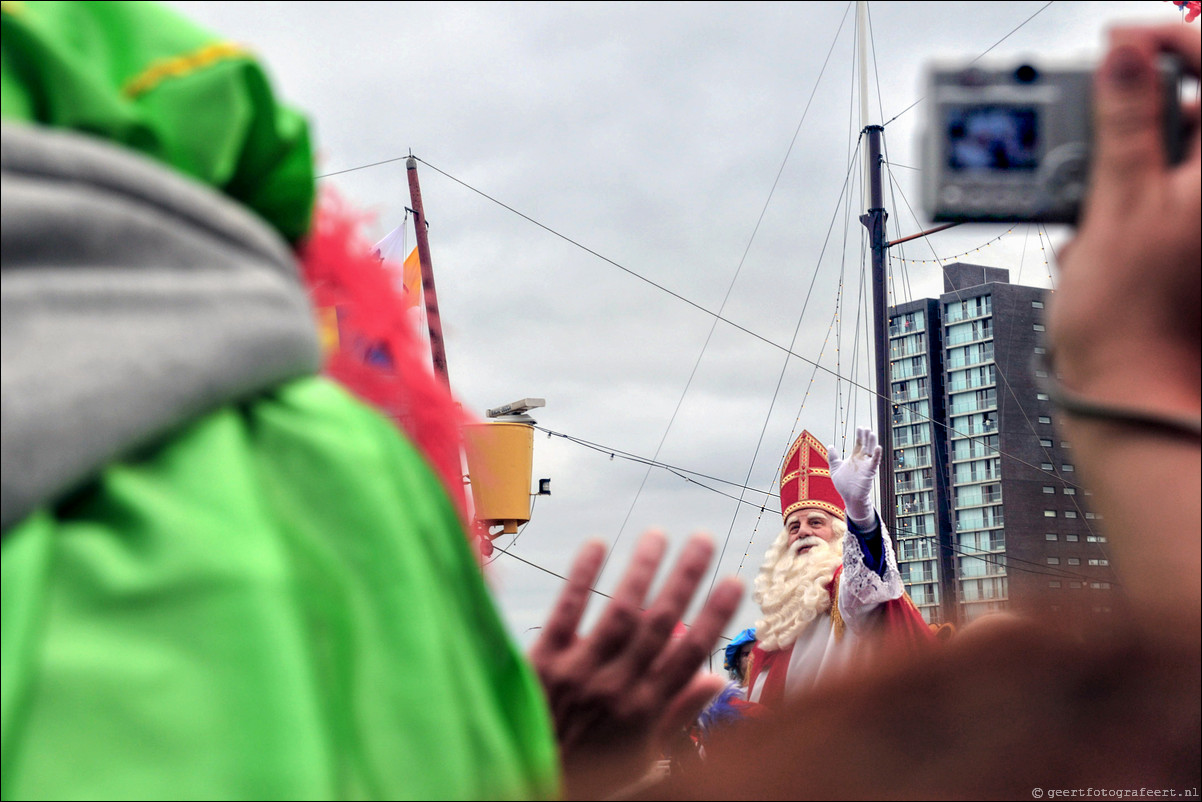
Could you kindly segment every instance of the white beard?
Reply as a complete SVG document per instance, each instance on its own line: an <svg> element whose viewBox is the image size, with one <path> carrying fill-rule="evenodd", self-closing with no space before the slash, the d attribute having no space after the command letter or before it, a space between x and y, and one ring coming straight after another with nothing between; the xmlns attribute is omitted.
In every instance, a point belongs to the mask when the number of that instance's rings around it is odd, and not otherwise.
<svg viewBox="0 0 1202 802"><path fill-rule="evenodd" d="M790 548L787 531L782 531L769 549L754 584L754 600L761 606L762 618L756 622L757 645L766 652L790 648L803 629L819 615L828 613L831 605L829 585L842 559L844 525L837 526L833 544L814 537L796 543ZM811 543L815 545L803 554L796 554L798 546Z"/></svg>

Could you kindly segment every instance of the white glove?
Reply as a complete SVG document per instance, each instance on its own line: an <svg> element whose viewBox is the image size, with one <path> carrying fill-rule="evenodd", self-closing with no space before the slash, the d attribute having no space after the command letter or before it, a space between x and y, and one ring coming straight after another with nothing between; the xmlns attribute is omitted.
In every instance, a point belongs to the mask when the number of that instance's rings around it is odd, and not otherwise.
<svg viewBox="0 0 1202 802"><path fill-rule="evenodd" d="M834 445L828 446L828 456L833 484L844 500L849 519L862 528L870 528L875 522L875 512L871 494L873 483L882 455L876 434L869 428L857 428L854 447L850 458L845 461L840 457Z"/></svg>

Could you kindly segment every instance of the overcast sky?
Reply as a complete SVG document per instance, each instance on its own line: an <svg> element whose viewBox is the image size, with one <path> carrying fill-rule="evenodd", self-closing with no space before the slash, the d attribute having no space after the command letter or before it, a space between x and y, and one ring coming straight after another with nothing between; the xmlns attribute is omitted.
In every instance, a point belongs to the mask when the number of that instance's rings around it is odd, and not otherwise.
<svg viewBox="0 0 1202 802"><path fill-rule="evenodd" d="M725 553L720 570L750 581L781 520L775 497L758 506L775 487L780 458L801 427L832 443L857 423L872 424L870 403L871 365L863 354L863 240L860 168L851 161L860 129L854 3L372 3L178 2L171 5L262 56L282 97L310 117L325 182L374 216L373 238L400 224L409 201L403 157L411 152L423 161L419 168L453 388L473 414L527 396L547 398L539 426L601 445L601 452L540 432L535 439L535 478L551 478L552 495L538 499L532 520L518 536L496 541L539 569L502 554L487 569L506 619L521 645L530 645L557 592L576 546L592 535L618 544L600 589L615 585L624 554L647 526L664 528L678 545L690 531L710 530ZM933 57L988 57L1044 59L1099 56L1105 29L1117 21L1173 21L1180 18L1170 2L871 2L870 122L884 122L891 238L930 227L919 211L917 138L923 119L922 67ZM1051 287L1049 241L1027 227L964 226L893 252L893 302L940 294L943 280L935 257L1006 267L1020 283ZM701 474L693 481L622 458L633 453ZM757 611L748 600L727 634L753 624ZM1050 243L1062 244L1068 232L1052 228ZM717 311L760 339L712 316Z"/></svg>

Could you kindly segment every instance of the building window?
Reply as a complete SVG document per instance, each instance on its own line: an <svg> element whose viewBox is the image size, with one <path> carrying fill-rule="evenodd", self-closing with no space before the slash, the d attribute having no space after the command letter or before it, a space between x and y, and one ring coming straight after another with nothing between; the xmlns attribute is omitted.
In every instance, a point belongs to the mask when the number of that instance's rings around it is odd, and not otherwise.
<svg viewBox="0 0 1202 802"><path fill-rule="evenodd" d="M1064 495L1076 495L1076 488L1066 487L1063 490Z"/></svg>
<svg viewBox="0 0 1202 802"><path fill-rule="evenodd" d="M1065 463L1062 466L1062 470L1065 472L1073 472L1075 469L1073 464Z"/></svg>
<svg viewBox="0 0 1202 802"><path fill-rule="evenodd" d="M1085 515L1086 519L1093 520L1097 518L1096 514L1091 512L1086 512Z"/></svg>
<svg viewBox="0 0 1202 802"><path fill-rule="evenodd" d="M1103 543L1107 542L1107 538L1104 536L1096 535L1087 536L1087 542L1096 543Z"/></svg>
<svg viewBox="0 0 1202 802"><path fill-rule="evenodd" d="M1037 332L1045 332L1045 326L1041 324L1033 324L1033 330Z"/></svg>
<svg viewBox="0 0 1202 802"><path fill-rule="evenodd" d="M1050 416L1038 416L1038 422L1041 424L1051 424L1052 422Z"/></svg>
<svg viewBox="0 0 1202 802"><path fill-rule="evenodd" d="M1044 509L1044 518L1053 518L1057 517L1057 511L1049 509Z"/></svg>
<svg viewBox="0 0 1202 802"><path fill-rule="evenodd" d="M1061 588L1061 581L1057 580L1049 580L1049 588L1057 589Z"/></svg>
<svg viewBox="0 0 1202 802"><path fill-rule="evenodd" d="M1079 542L1079 537L1075 534L1068 534L1065 538L1067 542Z"/></svg>
<svg viewBox="0 0 1202 802"><path fill-rule="evenodd" d="M1055 533L1045 533L1045 540L1050 541L1057 541L1059 536Z"/></svg>
<svg viewBox="0 0 1202 802"><path fill-rule="evenodd" d="M1053 471L1054 467L1052 463L1048 462L1042 462L1041 465L1041 470L1046 471Z"/></svg>
<svg viewBox="0 0 1202 802"><path fill-rule="evenodd" d="M1069 510L1064 512L1064 517L1070 519L1077 519L1077 511Z"/></svg>
<svg viewBox="0 0 1202 802"><path fill-rule="evenodd" d="M1060 446L1061 448L1066 449L1067 449L1071 448L1071 444L1069 442L1065 441L1061 441Z"/></svg>
<svg viewBox="0 0 1202 802"><path fill-rule="evenodd" d="M1048 378L1048 374L1047 371L1041 370L1036 370L1034 375L1038 378Z"/></svg>
<svg viewBox="0 0 1202 802"><path fill-rule="evenodd" d="M1049 448L1053 447L1053 442L1051 439L1041 438L1039 442L1041 447L1045 448Z"/></svg>
<svg viewBox="0 0 1202 802"><path fill-rule="evenodd" d="M1034 348L1034 353L1038 355L1046 355L1046 348L1038 346Z"/></svg>
<svg viewBox="0 0 1202 802"><path fill-rule="evenodd" d="M1075 581L1070 581L1070 589L1082 589L1082 583Z"/></svg>
<svg viewBox="0 0 1202 802"><path fill-rule="evenodd" d="M1094 589L1106 590L1110 590L1110 583L1106 582L1091 582L1090 587Z"/></svg>
<svg viewBox="0 0 1202 802"><path fill-rule="evenodd" d="M1052 486L1043 486L1042 491L1045 494L1054 494L1056 489Z"/></svg>
<svg viewBox="0 0 1202 802"><path fill-rule="evenodd" d="M1031 301L1032 308L1039 309L1043 309L1044 305L1042 301L1036 301Z"/></svg>
<svg viewBox="0 0 1202 802"><path fill-rule="evenodd" d="M1078 558L1071 557L1067 559L1067 564L1074 566L1080 566L1080 559Z"/></svg>
<svg viewBox="0 0 1202 802"><path fill-rule="evenodd" d="M1087 563L1091 566L1108 566L1109 564L1108 559L1102 558L1096 559L1089 559Z"/></svg>
<svg viewBox="0 0 1202 802"><path fill-rule="evenodd" d="M1052 556L1054 557L1047 557L1046 560L1048 565L1060 565L1060 558Z"/></svg>

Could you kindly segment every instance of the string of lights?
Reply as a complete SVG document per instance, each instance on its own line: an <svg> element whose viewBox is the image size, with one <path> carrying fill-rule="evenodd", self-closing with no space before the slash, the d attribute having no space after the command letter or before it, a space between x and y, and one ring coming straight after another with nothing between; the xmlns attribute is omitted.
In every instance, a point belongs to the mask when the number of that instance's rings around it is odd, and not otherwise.
<svg viewBox="0 0 1202 802"><path fill-rule="evenodd" d="M977 253L999 242L1015 230L1015 225L1011 228L977 247L957 254L945 257L932 259L908 259L896 257L896 261L906 264L913 264L917 265L930 264L942 265L948 262Z"/></svg>

